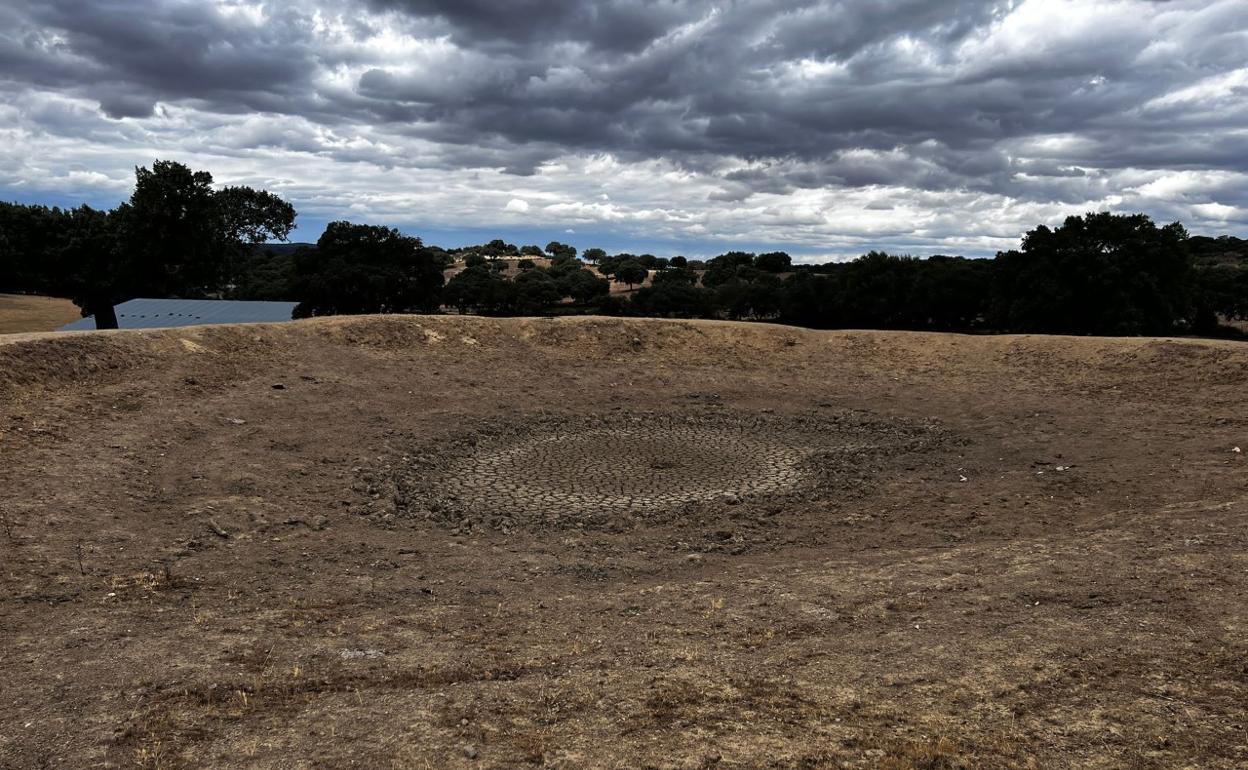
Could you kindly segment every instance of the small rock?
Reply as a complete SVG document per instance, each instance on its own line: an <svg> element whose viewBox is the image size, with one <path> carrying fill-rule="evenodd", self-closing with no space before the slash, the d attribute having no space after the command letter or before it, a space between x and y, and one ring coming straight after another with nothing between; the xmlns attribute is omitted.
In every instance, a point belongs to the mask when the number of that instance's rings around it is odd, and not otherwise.
<svg viewBox="0 0 1248 770"><path fill-rule="evenodd" d="M280 383L276 383L271 386L273 390L285 390L286 386Z"/></svg>
<svg viewBox="0 0 1248 770"><path fill-rule="evenodd" d="M695 553L691 553L684 557L687 562L694 563L700 563L704 561L704 557L700 554Z"/></svg>
<svg viewBox="0 0 1248 770"><path fill-rule="evenodd" d="M1233 447L1232 452L1238 454L1242 454L1242 450L1240 447L1236 446L1237 447Z"/></svg>
<svg viewBox="0 0 1248 770"><path fill-rule="evenodd" d="M478 756L478 750L473 746L465 746L463 749L464 756L468 759L476 759Z"/></svg>
<svg viewBox="0 0 1248 770"><path fill-rule="evenodd" d="M314 518L311 524L311 528L316 531L324 531L329 525L329 519L325 516L321 515Z"/></svg>

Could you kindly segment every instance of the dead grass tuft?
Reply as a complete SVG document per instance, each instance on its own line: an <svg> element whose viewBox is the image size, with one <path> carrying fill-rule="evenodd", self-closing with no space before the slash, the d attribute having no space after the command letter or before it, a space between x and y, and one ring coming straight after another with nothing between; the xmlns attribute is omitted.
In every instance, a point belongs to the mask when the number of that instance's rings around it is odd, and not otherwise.
<svg viewBox="0 0 1248 770"><path fill-rule="evenodd" d="M908 743L897 749L887 753L880 763L881 770L977 770L981 766L965 756L958 746L949 739L942 737L926 742Z"/></svg>

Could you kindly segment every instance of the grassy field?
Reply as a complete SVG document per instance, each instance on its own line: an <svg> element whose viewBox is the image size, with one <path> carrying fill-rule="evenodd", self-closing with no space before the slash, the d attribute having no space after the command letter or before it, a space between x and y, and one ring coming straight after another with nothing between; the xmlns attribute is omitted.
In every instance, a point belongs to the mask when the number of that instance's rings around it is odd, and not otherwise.
<svg viewBox="0 0 1248 770"><path fill-rule="evenodd" d="M77 307L68 300L50 297L23 295L0 294L0 334L53 331L64 325L79 319L81 315Z"/></svg>
<svg viewBox="0 0 1248 770"><path fill-rule="evenodd" d="M592 318L515 319L386 316L81 335L0 337L0 768L771 768L1229 770L1248 767L1248 344L1222 341L812 331L769 325Z"/></svg>

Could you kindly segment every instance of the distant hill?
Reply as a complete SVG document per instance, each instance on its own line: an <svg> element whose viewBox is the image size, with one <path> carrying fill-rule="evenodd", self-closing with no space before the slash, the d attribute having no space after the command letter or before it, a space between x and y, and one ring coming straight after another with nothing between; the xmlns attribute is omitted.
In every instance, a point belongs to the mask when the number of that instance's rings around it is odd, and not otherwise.
<svg viewBox="0 0 1248 770"><path fill-rule="evenodd" d="M1201 236L1192 236L1189 240L1189 246L1198 266L1234 265L1248 268L1248 239L1242 239L1227 235L1217 237Z"/></svg>

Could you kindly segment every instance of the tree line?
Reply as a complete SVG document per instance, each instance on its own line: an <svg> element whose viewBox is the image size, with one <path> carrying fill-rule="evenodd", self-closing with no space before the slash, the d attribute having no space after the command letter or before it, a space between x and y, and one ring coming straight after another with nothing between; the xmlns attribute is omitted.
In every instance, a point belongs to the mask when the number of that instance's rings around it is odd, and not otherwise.
<svg viewBox="0 0 1248 770"><path fill-rule="evenodd" d="M214 188L211 174L173 162L159 160L150 168L137 168L135 188L128 200L109 212L84 205L71 209L0 203L0 291L47 294L71 298L86 315L94 315L100 328L116 328L115 304L136 297L211 297L246 272L253 245L286 238L294 227L295 211L290 204L269 192L243 187Z"/></svg>
<svg viewBox="0 0 1248 770"><path fill-rule="evenodd" d="M299 301L296 316L399 312L517 315L590 313L614 315L771 321L820 328L867 328L975 332L1024 332L1121 335L1217 332L1226 320L1248 320L1248 240L1190 236L1179 223L1159 226L1143 214L1088 213L1053 228L1041 225L1023 235L1020 247L987 260L948 256L918 258L873 252L849 262L801 266L785 253L729 252L708 260L584 251L560 242L519 246L501 240L447 251L385 226L331 222L315 245L285 244L295 222L295 208L274 194L246 187L214 188L210 174L160 160L150 168L138 168L132 197L110 212L83 206L71 209L0 203L0 292L39 293L70 297L103 328L117 325L113 305L136 296L286 300ZM612 293L612 281L629 291Z"/></svg>

